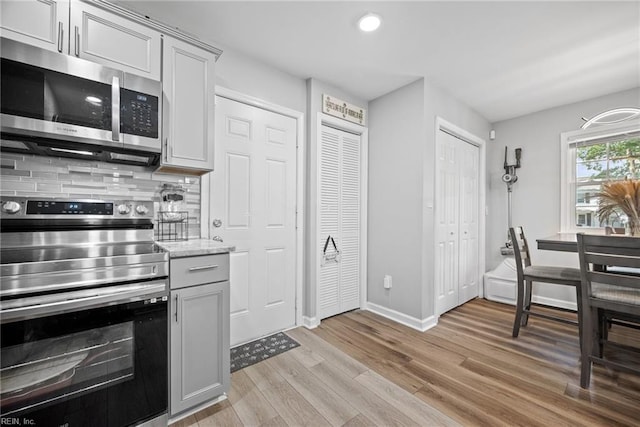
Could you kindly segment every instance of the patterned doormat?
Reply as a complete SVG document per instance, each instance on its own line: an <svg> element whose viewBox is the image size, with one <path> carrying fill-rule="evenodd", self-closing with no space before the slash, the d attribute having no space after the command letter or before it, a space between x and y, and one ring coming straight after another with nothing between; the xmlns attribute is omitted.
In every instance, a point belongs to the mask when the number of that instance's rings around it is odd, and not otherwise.
<svg viewBox="0 0 640 427"><path fill-rule="evenodd" d="M282 353L301 345L284 333L280 332L233 348L231 349L230 358L231 372L233 372Z"/></svg>

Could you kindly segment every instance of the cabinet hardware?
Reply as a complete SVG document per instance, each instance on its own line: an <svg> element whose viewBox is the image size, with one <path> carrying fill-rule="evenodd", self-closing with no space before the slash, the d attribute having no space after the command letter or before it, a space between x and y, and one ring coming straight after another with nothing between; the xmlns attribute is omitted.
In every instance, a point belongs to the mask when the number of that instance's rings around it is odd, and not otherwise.
<svg viewBox="0 0 640 427"><path fill-rule="evenodd" d="M112 80L112 141L120 141L120 82L119 77L114 76Z"/></svg>
<svg viewBox="0 0 640 427"><path fill-rule="evenodd" d="M74 50L75 56L79 57L80 55L80 40L79 27L77 26L75 26L75 46Z"/></svg>
<svg viewBox="0 0 640 427"><path fill-rule="evenodd" d="M58 34L58 52L62 53L63 49L63 40L64 34L63 25L62 21L59 21Z"/></svg>
<svg viewBox="0 0 640 427"><path fill-rule="evenodd" d="M165 161L168 161L168 137L165 137L164 143L164 147Z"/></svg>
<svg viewBox="0 0 640 427"><path fill-rule="evenodd" d="M176 324L178 321L178 295L175 295L175 318Z"/></svg>
<svg viewBox="0 0 640 427"><path fill-rule="evenodd" d="M214 269L220 267L217 265L204 265L206 266L201 266L193 267L189 268L189 271L197 271L209 269Z"/></svg>

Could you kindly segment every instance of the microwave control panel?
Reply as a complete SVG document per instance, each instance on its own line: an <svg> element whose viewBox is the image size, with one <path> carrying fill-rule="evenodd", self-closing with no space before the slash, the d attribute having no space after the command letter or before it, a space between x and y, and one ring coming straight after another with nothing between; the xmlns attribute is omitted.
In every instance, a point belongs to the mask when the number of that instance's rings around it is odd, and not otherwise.
<svg viewBox="0 0 640 427"><path fill-rule="evenodd" d="M120 99L121 110L120 114L121 126L121 132L126 134L135 135L152 138L158 138L159 133L158 124L159 108L158 110L159 101L158 97L126 89L120 89Z"/></svg>

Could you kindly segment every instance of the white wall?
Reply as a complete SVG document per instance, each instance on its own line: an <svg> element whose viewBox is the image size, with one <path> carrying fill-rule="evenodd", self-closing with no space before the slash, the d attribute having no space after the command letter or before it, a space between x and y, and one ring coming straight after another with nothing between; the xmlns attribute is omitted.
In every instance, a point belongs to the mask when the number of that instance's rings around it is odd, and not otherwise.
<svg viewBox="0 0 640 427"><path fill-rule="evenodd" d="M370 102L368 206L368 301L422 320L421 300L422 296L421 282L422 278L423 191L424 155L426 139L424 113L424 78ZM383 278L386 273L393 277L393 287L389 290L383 289Z"/></svg>
<svg viewBox="0 0 640 427"><path fill-rule="evenodd" d="M513 188L513 222L515 226L522 225L530 243L533 262L537 264L578 266L577 255L573 254L536 250L535 239L552 235L560 231L560 133L579 129L583 122L582 117L590 118L611 108L640 105L640 89L633 89L577 103L567 105L500 122L494 124L496 139L488 143L487 158L487 168L489 179L488 197L489 213L487 220L487 266L489 271L494 268L505 258L500 255L499 248L504 245L507 229L507 197L506 186L501 180L505 146L509 146L509 154L513 157L513 150L518 147L522 148L522 166L518 171L518 181ZM533 289L539 297L575 303L575 293L566 287L542 285Z"/></svg>
<svg viewBox="0 0 640 427"><path fill-rule="evenodd" d="M369 151L368 297L371 302L423 321L434 315L434 215L436 118L440 117L482 139L487 139L491 126L483 117L439 87L424 79L419 80L370 102ZM382 284L383 274L391 274L393 278L393 288L385 291Z"/></svg>
<svg viewBox="0 0 640 427"><path fill-rule="evenodd" d="M306 88L305 81L229 49L225 49L216 64L216 84L263 100L301 112L305 112L306 106Z"/></svg>

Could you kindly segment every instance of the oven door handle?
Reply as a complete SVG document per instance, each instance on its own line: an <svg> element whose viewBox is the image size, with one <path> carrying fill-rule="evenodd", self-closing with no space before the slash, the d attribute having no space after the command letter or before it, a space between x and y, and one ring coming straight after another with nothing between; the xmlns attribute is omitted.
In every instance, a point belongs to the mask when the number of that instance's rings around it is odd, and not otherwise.
<svg viewBox="0 0 640 427"><path fill-rule="evenodd" d="M166 280L89 289L0 301L0 323L4 324L21 320L37 318L71 312L147 300L151 303L168 300L167 284Z"/></svg>

